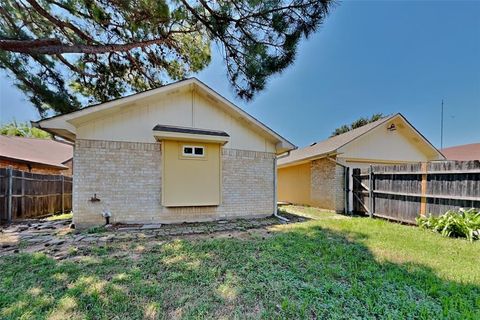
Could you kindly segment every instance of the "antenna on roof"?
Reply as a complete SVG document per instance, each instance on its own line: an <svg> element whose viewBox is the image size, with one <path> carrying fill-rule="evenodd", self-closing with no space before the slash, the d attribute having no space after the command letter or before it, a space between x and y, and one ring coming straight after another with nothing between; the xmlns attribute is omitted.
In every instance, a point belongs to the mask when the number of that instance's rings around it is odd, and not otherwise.
<svg viewBox="0 0 480 320"><path fill-rule="evenodd" d="M441 107L441 134L440 141L441 139L440 146L440 150L444 149L443 148L443 139L444 121L444 101L442 98Z"/></svg>

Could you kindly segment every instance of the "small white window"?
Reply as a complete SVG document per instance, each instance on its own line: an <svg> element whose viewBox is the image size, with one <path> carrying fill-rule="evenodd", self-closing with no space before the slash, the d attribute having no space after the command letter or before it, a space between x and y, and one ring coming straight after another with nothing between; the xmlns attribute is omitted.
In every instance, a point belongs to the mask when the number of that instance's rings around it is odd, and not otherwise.
<svg viewBox="0 0 480 320"><path fill-rule="evenodd" d="M202 146L183 146L183 156L202 157L204 156L204 147Z"/></svg>

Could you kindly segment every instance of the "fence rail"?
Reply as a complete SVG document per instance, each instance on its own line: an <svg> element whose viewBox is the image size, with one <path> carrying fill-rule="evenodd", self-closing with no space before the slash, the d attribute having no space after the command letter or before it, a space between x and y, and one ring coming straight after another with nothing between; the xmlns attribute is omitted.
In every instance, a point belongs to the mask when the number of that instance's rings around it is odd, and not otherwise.
<svg viewBox="0 0 480 320"><path fill-rule="evenodd" d="M9 168L0 168L0 223L8 222L21 219L37 218L45 216L50 214L66 212L72 210L72 178L61 175L51 175L37 174L16 170Z"/></svg>
<svg viewBox="0 0 480 320"><path fill-rule="evenodd" d="M418 163L389 166L373 166L366 170L354 169L352 176L354 180L353 187L354 202L353 207L355 212L363 212L372 215L404 222L415 223L418 216L427 214L440 215L451 209L475 207L480 209L480 161L438 161L440 162Z"/></svg>

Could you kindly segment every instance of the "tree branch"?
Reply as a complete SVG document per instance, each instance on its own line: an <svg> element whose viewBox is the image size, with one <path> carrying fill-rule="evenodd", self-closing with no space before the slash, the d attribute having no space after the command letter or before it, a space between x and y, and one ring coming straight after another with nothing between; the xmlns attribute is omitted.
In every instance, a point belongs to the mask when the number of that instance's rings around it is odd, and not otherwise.
<svg viewBox="0 0 480 320"><path fill-rule="evenodd" d="M56 39L21 40L0 39L0 49L6 51L31 54L40 54L53 55L69 53L99 54L113 52L124 52L129 51L135 48L141 48L153 45L159 45L164 44L171 45L171 40L167 37L164 39L156 39L140 41L124 44L107 44L91 45L75 44L71 45L62 43L60 40Z"/></svg>
<svg viewBox="0 0 480 320"><path fill-rule="evenodd" d="M61 55L59 54L55 56L66 66L72 71L76 73L80 74L84 76L90 77L94 77L96 75L89 73L88 73L80 69L79 68L72 64Z"/></svg>
<svg viewBox="0 0 480 320"><path fill-rule="evenodd" d="M87 35L79 29L72 24L68 22L64 22L60 20L59 20L53 16L39 5L35 0L26 0L37 12L54 24L60 28L63 29L67 28L75 32L79 37L88 42L95 42L91 37Z"/></svg>

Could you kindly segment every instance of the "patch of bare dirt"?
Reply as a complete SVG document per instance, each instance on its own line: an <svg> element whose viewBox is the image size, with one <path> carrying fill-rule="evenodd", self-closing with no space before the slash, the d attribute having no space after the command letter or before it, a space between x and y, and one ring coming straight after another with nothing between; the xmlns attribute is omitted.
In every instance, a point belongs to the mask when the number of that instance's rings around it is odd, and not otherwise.
<svg viewBox="0 0 480 320"><path fill-rule="evenodd" d="M271 217L263 219L221 221L205 223L188 223L173 225L118 225L102 229L98 232L94 233L83 232L69 228L71 220L21 222L0 228L0 256L22 252L30 253L41 252L60 260L89 254L85 250L114 243L120 250L116 250L116 254L123 254L119 251L126 252L128 256L134 260L138 259L146 250L162 244L169 239L199 240L204 239L227 239L231 238L248 240L254 238L268 238L286 223L278 219ZM304 217L289 216L290 223L305 221Z"/></svg>

